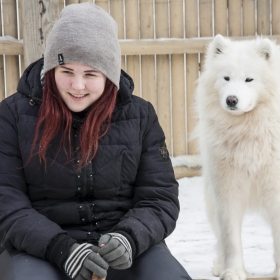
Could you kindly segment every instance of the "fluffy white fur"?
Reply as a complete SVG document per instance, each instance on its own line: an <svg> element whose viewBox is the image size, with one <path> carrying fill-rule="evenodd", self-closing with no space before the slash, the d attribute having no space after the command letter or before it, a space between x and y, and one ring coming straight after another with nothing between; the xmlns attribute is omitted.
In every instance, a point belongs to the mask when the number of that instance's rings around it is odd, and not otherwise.
<svg viewBox="0 0 280 280"><path fill-rule="evenodd" d="M213 274L225 280L246 279L246 272L244 268L241 237L242 220L246 212L251 209L260 211L269 222L274 240L274 254L276 266L275 274L277 279L280 279L280 51L277 45L268 39L260 38L255 40L239 41L232 41L218 34L209 46L206 55L205 68L198 81L196 96L196 103L200 121L197 127L205 187L205 194L208 216L217 240L217 257L214 261Z"/></svg>
<svg viewBox="0 0 280 280"><path fill-rule="evenodd" d="M174 157L170 157L172 164L173 167L182 166L186 166L189 168L197 168L201 167L200 155L193 155L187 154L185 155L181 155Z"/></svg>

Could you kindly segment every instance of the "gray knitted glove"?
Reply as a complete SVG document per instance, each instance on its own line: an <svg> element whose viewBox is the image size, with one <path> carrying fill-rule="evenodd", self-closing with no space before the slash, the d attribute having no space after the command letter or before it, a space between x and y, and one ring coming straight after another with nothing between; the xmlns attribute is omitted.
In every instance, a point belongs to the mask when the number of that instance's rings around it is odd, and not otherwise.
<svg viewBox="0 0 280 280"><path fill-rule="evenodd" d="M91 244L86 243L80 244L75 243L70 249L70 254L64 265L65 272L71 279L80 280L92 280L92 275L95 274L101 278L106 278L107 274L108 265L97 253L99 249L98 247Z"/></svg>
<svg viewBox="0 0 280 280"><path fill-rule="evenodd" d="M99 241L99 245L101 248L98 253L109 265L110 266L115 269L124 269L129 268L132 264L132 251L131 246L129 242L126 237L118 233L109 233L102 236L101 237ZM100 246L105 243L105 246Z"/></svg>

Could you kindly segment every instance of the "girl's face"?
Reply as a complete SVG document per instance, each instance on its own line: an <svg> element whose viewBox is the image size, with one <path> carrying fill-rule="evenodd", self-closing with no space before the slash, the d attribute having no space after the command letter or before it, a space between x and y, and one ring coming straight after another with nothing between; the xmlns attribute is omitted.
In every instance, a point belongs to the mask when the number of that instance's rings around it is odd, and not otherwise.
<svg viewBox="0 0 280 280"><path fill-rule="evenodd" d="M84 110L94 103L102 94L104 90L106 81L106 77L101 73L92 67L85 64L73 62L62 65L55 68L55 80L60 94L67 107L73 112L80 112Z"/></svg>

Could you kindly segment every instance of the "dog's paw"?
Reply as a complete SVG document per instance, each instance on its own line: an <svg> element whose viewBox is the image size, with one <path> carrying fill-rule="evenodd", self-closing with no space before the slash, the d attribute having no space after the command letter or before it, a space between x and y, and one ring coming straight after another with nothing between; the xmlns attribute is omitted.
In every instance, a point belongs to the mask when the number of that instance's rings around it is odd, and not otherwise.
<svg viewBox="0 0 280 280"><path fill-rule="evenodd" d="M223 280L244 280L248 277L243 269L225 269L220 275L220 279Z"/></svg>
<svg viewBox="0 0 280 280"><path fill-rule="evenodd" d="M222 265L217 258L213 260L213 264L212 273L213 275L219 277L222 271Z"/></svg>

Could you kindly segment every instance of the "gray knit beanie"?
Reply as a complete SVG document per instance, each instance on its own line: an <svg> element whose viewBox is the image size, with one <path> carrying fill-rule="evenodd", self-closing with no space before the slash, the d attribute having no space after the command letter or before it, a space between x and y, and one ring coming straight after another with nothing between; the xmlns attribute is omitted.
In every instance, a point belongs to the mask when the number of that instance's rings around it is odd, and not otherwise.
<svg viewBox="0 0 280 280"><path fill-rule="evenodd" d="M65 7L62 11L59 19L55 24L47 39L44 57L44 73L58 66L66 63L75 62L83 63L95 68L102 73L119 88L119 84L121 67L121 56L120 45L118 39L118 29L117 24L109 14L101 8L92 3L85 2L81 4L72 4Z"/></svg>

